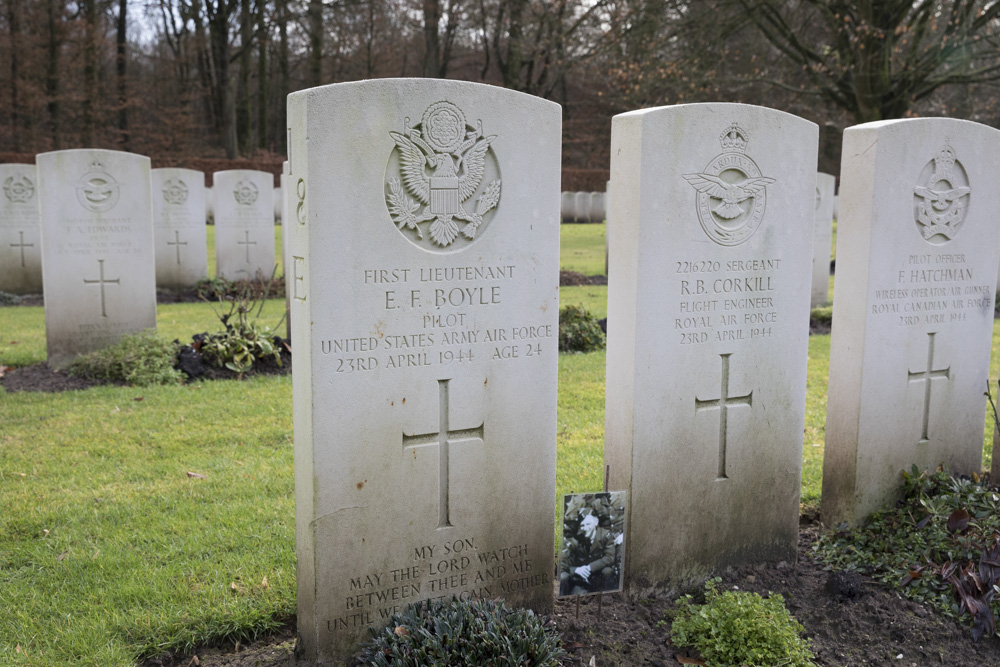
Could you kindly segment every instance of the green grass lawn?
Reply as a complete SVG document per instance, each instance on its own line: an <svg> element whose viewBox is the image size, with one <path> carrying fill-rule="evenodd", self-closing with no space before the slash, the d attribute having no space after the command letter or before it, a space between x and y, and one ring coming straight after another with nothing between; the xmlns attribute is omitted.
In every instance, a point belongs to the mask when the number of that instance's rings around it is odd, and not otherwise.
<svg viewBox="0 0 1000 667"><path fill-rule="evenodd" d="M0 665L131 665L140 657L222 638L247 639L289 619L295 613L293 468L290 377L266 377L244 382L218 382L155 388L100 388L56 394L0 393ZM559 355L557 494L602 489L605 353ZM810 337L803 463L802 503L814 508L820 495L830 336ZM44 312L39 306L0 309L0 365L23 366L45 359ZM564 265L591 274L603 272L603 225L563 225ZM188 340L194 332L217 330L219 324L208 304L174 304L158 306L158 331L164 338ZM579 303L600 317L607 315L607 289L604 285L561 288L561 304ZM267 302L265 321L275 324L285 305L277 300ZM1000 362L1000 327L995 327L991 370ZM986 425L988 467L993 427L991 418Z"/></svg>

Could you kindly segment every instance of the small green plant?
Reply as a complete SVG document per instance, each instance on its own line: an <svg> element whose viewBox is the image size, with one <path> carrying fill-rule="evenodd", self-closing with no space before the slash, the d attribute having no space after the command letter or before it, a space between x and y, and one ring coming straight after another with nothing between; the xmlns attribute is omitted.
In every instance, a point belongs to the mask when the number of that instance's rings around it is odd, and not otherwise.
<svg viewBox="0 0 1000 667"><path fill-rule="evenodd" d="M813 324L822 324L828 326L832 325L833 307L831 306L821 306L810 309L810 319Z"/></svg>
<svg viewBox="0 0 1000 667"><path fill-rule="evenodd" d="M779 665L790 667L815 667L814 656L807 640L799 636L805 629L787 612L782 595L772 593L767 599L755 593L735 591L718 591L719 577L705 582L705 605L693 604L691 594L676 600L677 608L672 614L671 639L675 645L693 647L699 651L707 667L768 667Z"/></svg>
<svg viewBox="0 0 1000 667"><path fill-rule="evenodd" d="M218 299L221 295L224 297L230 293L230 283L226 279L219 277L213 278L205 278L198 281L195 285L195 289L198 297L204 300Z"/></svg>
<svg viewBox="0 0 1000 667"><path fill-rule="evenodd" d="M831 569L855 571L869 575L913 600L933 606L945 615L956 620L968 616L974 641L996 633L996 617L1000 607L994 598L1000 575L1000 495L974 475L969 478L952 477L943 466L936 471L921 471L914 465L910 471L903 471L903 493L896 506L870 515L863 526L850 530L843 526L836 532L822 536L813 548L817 558Z"/></svg>
<svg viewBox="0 0 1000 667"><path fill-rule="evenodd" d="M20 296L6 292L0 291L0 307L4 306L8 306L19 305L23 299Z"/></svg>
<svg viewBox="0 0 1000 667"><path fill-rule="evenodd" d="M570 305L561 309L559 313L559 352L588 352L603 349L606 342L605 334L601 329L596 317L580 306Z"/></svg>
<svg viewBox="0 0 1000 667"><path fill-rule="evenodd" d="M170 342L157 336L154 330L144 332L124 335L116 344L79 357L69 366L68 371L73 376L113 382L120 382L141 387L164 384L175 384L181 381L183 375L175 366L179 346L174 342Z"/></svg>
<svg viewBox="0 0 1000 667"><path fill-rule="evenodd" d="M218 295L218 308L212 303L213 310L225 329L204 337L198 342L198 349L212 365L226 368L241 375L252 369L254 362L271 356L281 366L280 339L271 328L258 322L268 295L271 291L271 280L265 283L259 279L252 281L241 281L229 284L237 290L230 296ZM275 326L279 326L284 318L284 314Z"/></svg>
<svg viewBox="0 0 1000 667"><path fill-rule="evenodd" d="M557 667L565 655L556 632L530 610L512 610L502 601L478 600L453 600L447 601L433 601L413 604L394 616L386 628L379 632L373 631L374 638L358 656L358 665L412 667L440 665L469 666L490 665L496 667L531 665L535 667Z"/></svg>

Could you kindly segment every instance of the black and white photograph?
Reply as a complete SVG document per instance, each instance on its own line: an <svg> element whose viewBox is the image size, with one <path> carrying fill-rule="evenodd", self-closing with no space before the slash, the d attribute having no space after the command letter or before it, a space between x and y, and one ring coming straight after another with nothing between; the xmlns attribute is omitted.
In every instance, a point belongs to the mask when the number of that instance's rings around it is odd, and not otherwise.
<svg viewBox="0 0 1000 667"><path fill-rule="evenodd" d="M625 545L625 491L586 494L569 494L564 497L563 530L559 558L559 597L621 591Z"/></svg>

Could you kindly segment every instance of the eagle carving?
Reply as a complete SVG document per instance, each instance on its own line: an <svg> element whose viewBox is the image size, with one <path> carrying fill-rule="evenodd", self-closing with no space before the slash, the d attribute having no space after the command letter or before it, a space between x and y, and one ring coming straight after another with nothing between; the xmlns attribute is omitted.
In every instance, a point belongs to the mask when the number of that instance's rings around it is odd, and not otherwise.
<svg viewBox="0 0 1000 667"><path fill-rule="evenodd" d="M498 206L501 190L501 179L494 179L480 194L480 190L486 171L486 159L496 135L484 136L480 120L475 129L470 129L461 110L451 102L439 102L430 106L424 114L420 126L409 127L408 119L403 132L389 132L398 150L399 177L389 177L387 203L391 217L400 230L414 230L419 240L424 238L423 223L430 223L427 232L433 243L443 248L451 245L460 234L473 241L486 213ZM474 207L465 207L478 194Z"/></svg>

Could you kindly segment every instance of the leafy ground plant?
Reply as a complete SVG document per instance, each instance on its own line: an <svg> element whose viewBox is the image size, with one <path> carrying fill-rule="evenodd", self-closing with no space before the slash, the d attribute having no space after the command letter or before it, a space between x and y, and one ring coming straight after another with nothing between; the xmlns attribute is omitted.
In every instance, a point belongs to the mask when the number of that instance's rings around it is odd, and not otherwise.
<svg viewBox="0 0 1000 667"><path fill-rule="evenodd" d="M908 598L937 607L944 615L957 619L968 617L971 622L973 640L978 641L982 636L996 633L995 615L999 610L994 599L1000 588L1000 494L975 476L971 478L952 477L943 467L935 472L921 472L915 466L904 474L903 495L895 507L871 515L865 525L853 530L842 529L822 537L813 548L817 557L832 569L856 571L866 574L891 587L900 589Z"/></svg>
<svg viewBox="0 0 1000 667"><path fill-rule="evenodd" d="M497 667L531 665L538 667L558 667L565 654L555 629L529 610L511 609L501 600L453 600L447 601L433 601L411 605L392 618L387 628L374 634L374 640L364 648L358 659L357 665L408 667L440 665L472 666L489 665Z"/></svg>
<svg viewBox="0 0 1000 667"><path fill-rule="evenodd" d="M194 346L212 365L226 368L242 375L251 369L255 361L273 356L277 364L281 365L280 346L282 342L272 328L260 322L260 316L266 301L267 295L271 293L273 276L272 280L265 282L260 280L229 283L234 290L232 294L218 294L218 307L212 304L217 317L224 327L223 331L197 337ZM279 327L284 319L283 315L275 327Z"/></svg>
<svg viewBox="0 0 1000 667"><path fill-rule="evenodd" d="M588 352L603 349L606 343L605 336L599 325L597 318L580 306L568 305L559 311L559 352Z"/></svg>
<svg viewBox="0 0 1000 667"><path fill-rule="evenodd" d="M124 335L115 345L78 357L68 368L69 373L74 376L144 387L165 384L175 384L181 381L183 374L174 367L176 362L179 346L158 336L154 330L144 332Z"/></svg>
<svg viewBox="0 0 1000 667"><path fill-rule="evenodd" d="M805 629L787 612L782 595L773 593L767 599L750 592L716 590L721 579L715 578L705 582L705 605L693 604L693 598L690 594L677 600L671 627L671 640L675 645L693 647L699 651L707 667L770 667L779 665L790 667L815 667L809 641L799 636Z"/></svg>

